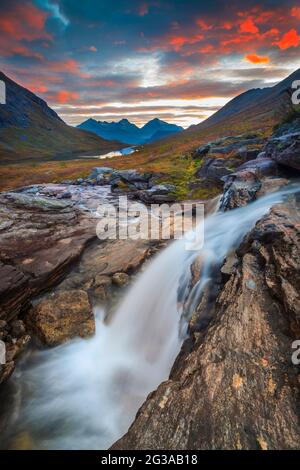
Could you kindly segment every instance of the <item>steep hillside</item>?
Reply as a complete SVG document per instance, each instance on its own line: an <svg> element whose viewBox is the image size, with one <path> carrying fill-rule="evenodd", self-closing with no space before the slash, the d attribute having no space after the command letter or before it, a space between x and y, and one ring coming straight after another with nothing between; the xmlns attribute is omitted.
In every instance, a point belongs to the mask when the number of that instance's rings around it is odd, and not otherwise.
<svg viewBox="0 0 300 470"><path fill-rule="evenodd" d="M225 120L231 119L237 125L238 119L247 125L248 123L254 127L258 125L261 128L267 128L275 122L291 108L291 87L293 82L300 79L300 69L273 87L258 89L252 89L234 98L221 109L208 119L198 125L190 127L189 131L194 132L200 130L209 128Z"/></svg>
<svg viewBox="0 0 300 470"><path fill-rule="evenodd" d="M120 148L119 142L108 142L91 133L68 126L62 120L44 101L28 90L19 85L0 72L0 79L6 83L6 105L0 105L0 164L12 162L36 159L40 160L51 159L55 157L68 157L81 154L91 155L104 153Z"/></svg>

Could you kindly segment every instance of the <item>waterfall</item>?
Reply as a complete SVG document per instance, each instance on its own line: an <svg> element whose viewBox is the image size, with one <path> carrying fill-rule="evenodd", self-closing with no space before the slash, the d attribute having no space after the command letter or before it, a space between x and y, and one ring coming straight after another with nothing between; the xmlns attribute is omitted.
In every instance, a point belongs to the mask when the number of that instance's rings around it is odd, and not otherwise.
<svg viewBox="0 0 300 470"><path fill-rule="evenodd" d="M20 384L22 398L18 421L14 424L11 439L19 433L28 432L34 448L51 449L106 449L126 432L140 406L148 394L167 378L178 353L187 330L187 323L180 322L182 300L189 304L191 312L196 306L204 287L212 276L211 267L217 263L221 264L227 253L239 245L244 236L273 205L281 202L291 190L285 190L261 198L248 206L223 213L217 213L208 217L204 223L205 233L204 246L201 250L202 268L202 277L190 293L191 265L201 251L186 251L184 240L175 241L153 259L132 285L109 322L103 322L105 313L99 308L95 308L96 320L96 335L88 340L77 339L56 348L35 352L17 372L14 380Z"/></svg>

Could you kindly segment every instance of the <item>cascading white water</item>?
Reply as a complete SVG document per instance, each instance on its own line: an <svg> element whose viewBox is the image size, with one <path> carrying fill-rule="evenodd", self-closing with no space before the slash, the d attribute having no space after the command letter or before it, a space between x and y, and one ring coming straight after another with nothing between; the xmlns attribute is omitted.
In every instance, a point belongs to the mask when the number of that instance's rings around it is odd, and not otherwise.
<svg viewBox="0 0 300 470"><path fill-rule="evenodd" d="M186 327L179 333L180 315L178 296L186 300L190 279L190 266L200 251L186 251L184 239L174 242L153 260L131 288L108 324L103 322L104 313L96 308L97 328L95 337L88 340L77 340L50 350L36 351L25 365L17 372L15 380L22 384L20 412L11 437L23 431L29 432L33 447L52 449L106 449L126 431L133 420L136 412L148 394L167 378L173 363L180 349ZM192 308L196 305L203 288L211 276L210 267L221 262L232 249L237 246L245 235L254 225L273 205L282 201L285 195L294 190L285 190L264 197L245 207L224 213L218 213L208 217L205 222L205 242L201 254L203 265L202 277L190 294L189 304Z"/></svg>

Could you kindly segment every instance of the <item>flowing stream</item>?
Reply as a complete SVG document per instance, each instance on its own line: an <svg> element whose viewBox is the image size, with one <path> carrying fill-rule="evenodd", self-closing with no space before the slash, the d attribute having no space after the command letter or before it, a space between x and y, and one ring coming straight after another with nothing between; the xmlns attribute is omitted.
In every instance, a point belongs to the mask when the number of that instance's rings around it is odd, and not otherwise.
<svg viewBox="0 0 300 470"><path fill-rule="evenodd" d="M187 252L185 240L176 241L154 258L127 293L109 322L103 322L105 312L96 308L97 327L95 336L87 340L76 340L52 349L34 351L18 368L12 380L17 391L14 410L11 414L8 435L9 447L14 448L21 447L20 436L27 441L29 447L39 449L105 449L125 433L146 396L167 378L186 334L188 318L182 316L182 304L188 304L190 314L197 303L205 285L211 280L213 266L220 264L231 250L238 246L245 235L274 204L281 202L290 190L285 190L264 197L245 207L224 213L216 213L207 218L204 225L205 233L205 247ZM202 277L190 292L190 266L200 253L202 261Z"/></svg>

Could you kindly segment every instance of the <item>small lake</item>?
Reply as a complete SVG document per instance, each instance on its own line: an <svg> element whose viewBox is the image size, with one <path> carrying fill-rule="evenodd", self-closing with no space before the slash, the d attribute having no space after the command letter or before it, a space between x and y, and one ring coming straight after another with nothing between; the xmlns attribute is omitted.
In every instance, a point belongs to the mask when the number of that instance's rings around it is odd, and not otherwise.
<svg viewBox="0 0 300 470"><path fill-rule="evenodd" d="M135 152L137 148L133 147L127 147L120 150L110 152L102 155L92 156L84 156L79 158L94 159L103 159L112 158L120 156L126 156L131 154Z"/></svg>

